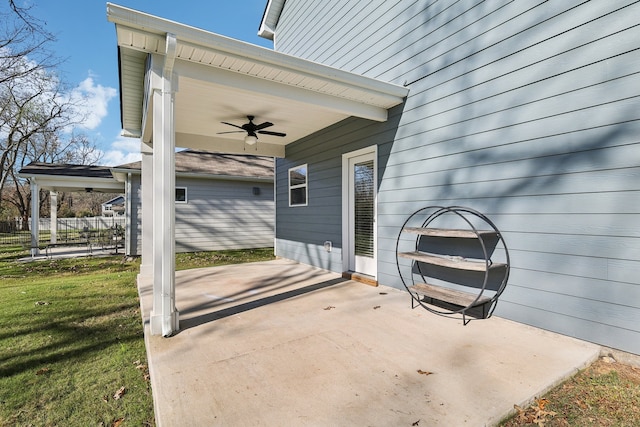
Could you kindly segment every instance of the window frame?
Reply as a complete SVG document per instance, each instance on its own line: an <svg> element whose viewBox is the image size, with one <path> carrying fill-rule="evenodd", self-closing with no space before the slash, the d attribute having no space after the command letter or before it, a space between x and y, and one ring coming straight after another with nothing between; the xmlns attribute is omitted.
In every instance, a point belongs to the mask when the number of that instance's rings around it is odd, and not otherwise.
<svg viewBox="0 0 640 427"><path fill-rule="evenodd" d="M187 187L180 187L176 186L175 189L175 203L178 204L187 204L188 202L188 191ZM177 194L178 190L184 190L184 200L178 200Z"/></svg>
<svg viewBox="0 0 640 427"><path fill-rule="evenodd" d="M309 173L308 164L305 163L288 169L288 189L289 207L299 207L308 206L308 193ZM302 184L298 184L292 185L291 178L291 172L300 169L305 169L305 182ZM295 190L300 189L304 187L304 192L305 196L304 203L300 203L292 204L292 191Z"/></svg>

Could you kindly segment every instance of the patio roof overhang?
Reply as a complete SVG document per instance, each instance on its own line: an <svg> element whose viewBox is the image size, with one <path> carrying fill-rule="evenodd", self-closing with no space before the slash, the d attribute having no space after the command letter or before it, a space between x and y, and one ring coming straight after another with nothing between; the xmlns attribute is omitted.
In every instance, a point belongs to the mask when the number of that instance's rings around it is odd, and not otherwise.
<svg viewBox="0 0 640 427"><path fill-rule="evenodd" d="M155 55L171 59L176 86L174 107L175 145L181 147L231 153L245 153L244 133L218 134L234 130L221 121L242 125L247 121L246 115L254 115L256 124L268 121L275 124L270 130L286 133L286 138L260 134L256 152L254 147L246 148L255 154L283 157L286 145L327 127L349 117L358 117L378 121L386 121L388 109L402 103L408 92L407 88L323 65L116 5L107 3L107 17L116 27L120 78L122 135L141 138L144 143L152 143L153 113L153 95L147 72ZM176 44L167 43L167 34Z"/></svg>
<svg viewBox="0 0 640 427"><path fill-rule="evenodd" d="M39 176L20 176L31 180L35 180L40 188L45 190L61 192L87 192L110 193L123 193L125 190L124 183L116 181L115 179L88 178L76 177L61 177L41 175Z"/></svg>
<svg viewBox="0 0 640 427"><path fill-rule="evenodd" d="M119 182L112 176L108 168L99 166L63 165L62 166L50 164L39 164L35 165L29 165L21 170L18 176L38 185L38 188L50 191L63 192L88 192L111 193L124 193L125 187L124 182Z"/></svg>

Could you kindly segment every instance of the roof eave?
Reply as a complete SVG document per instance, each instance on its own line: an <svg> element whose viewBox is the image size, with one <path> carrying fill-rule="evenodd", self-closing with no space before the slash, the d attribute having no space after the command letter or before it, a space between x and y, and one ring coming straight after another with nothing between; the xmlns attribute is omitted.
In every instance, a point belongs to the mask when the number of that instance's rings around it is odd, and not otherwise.
<svg viewBox="0 0 640 427"><path fill-rule="evenodd" d="M265 9L258 32L259 36L269 40L274 41L274 39L276 28L278 22L284 6L285 0L269 0L266 5Z"/></svg>
<svg viewBox="0 0 640 427"><path fill-rule="evenodd" d="M50 174L20 173L17 176L23 179L34 180L42 189L54 191L81 191L85 189L89 189L102 192L123 192L125 187L114 178L103 178L80 176L48 175Z"/></svg>
<svg viewBox="0 0 640 427"><path fill-rule="evenodd" d="M254 103L244 103L255 107L260 103L279 106L282 121L284 114L291 114L286 119L297 126L306 125L305 130L295 135L287 131L287 141L266 141L258 154L282 157L285 145L348 117L357 117L377 121L387 121L387 109L402 103L408 94L408 88L303 59L130 9L107 3L108 20L115 23L121 62L120 69L122 93L121 109L124 135L150 140L150 115L144 113L152 106L143 99L149 96L145 88L145 59L150 55L165 56L167 34L175 35L177 42L176 69L181 70L178 74L193 81L198 80L211 87L217 85L226 89L228 93L237 90ZM206 133L199 133L192 126L187 139L183 131L176 127L176 144L184 148L201 148L211 151L240 152L242 146L231 138L219 137L220 131L208 125ZM307 114L315 120L303 122L298 115L304 105L312 111L321 111L324 115L320 121L313 113ZM217 105L208 105L208 112L217 107L220 114L230 111L228 104ZM211 120L216 123L230 120L225 116ZM281 0L272 0L270 8L275 6ZM267 150L272 145L278 149L272 152ZM198 145L201 138L206 142L203 146Z"/></svg>

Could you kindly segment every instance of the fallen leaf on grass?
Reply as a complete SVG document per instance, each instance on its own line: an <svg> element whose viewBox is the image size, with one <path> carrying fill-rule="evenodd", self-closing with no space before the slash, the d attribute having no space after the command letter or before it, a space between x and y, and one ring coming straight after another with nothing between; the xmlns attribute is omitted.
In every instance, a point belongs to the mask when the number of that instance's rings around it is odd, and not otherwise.
<svg viewBox="0 0 640 427"><path fill-rule="evenodd" d="M42 368L37 371L36 370L36 375L42 375L50 371L50 368L46 367L44 368Z"/></svg>
<svg viewBox="0 0 640 427"><path fill-rule="evenodd" d="M46 305L50 305L50 303L48 302L42 301L39 301L35 302L36 307L37 306Z"/></svg>
<svg viewBox="0 0 640 427"><path fill-rule="evenodd" d="M136 366L135 366L138 370L142 371L144 381L149 381L150 377L148 370L148 366L146 364L142 364L140 360L135 360L137 361L133 362Z"/></svg>
<svg viewBox="0 0 640 427"><path fill-rule="evenodd" d="M545 423L549 421L546 417L554 417L557 413L552 411L547 411L544 409L549 402L548 400L543 398L539 399L536 398L536 404L527 409L524 409L514 404L514 408L518 411L517 417L519 422L529 424L534 424L540 427L544 427Z"/></svg>
<svg viewBox="0 0 640 427"><path fill-rule="evenodd" d="M543 411L545 407L549 402L548 399L542 398L540 399L538 399L537 402L539 409Z"/></svg>
<svg viewBox="0 0 640 427"><path fill-rule="evenodd" d="M123 385L113 396L114 399L117 400L121 398L125 393L126 391L126 389Z"/></svg>
<svg viewBox="0 0 640 427"><path fill-rule="evenodd" d="M118 418L120 419L116 419L112 424L112 427L119 427L122 423L124 420L124 418Z"/></svg>
<svg viewBox="0 0 640 427"><path fill-rule="evenodd" d="M434 373L429 371L424 371L420 369L418 369L417 372L422 375L430 375Z"/></svg>
<svg viewBox="0 0 640 427"><path fill-rule="evenodd" d="M514 409L518 412L517 417L519 423L528 423L532 422L529 419L529 415L526 410L522 408L518 405L514 404Z"/></svg>

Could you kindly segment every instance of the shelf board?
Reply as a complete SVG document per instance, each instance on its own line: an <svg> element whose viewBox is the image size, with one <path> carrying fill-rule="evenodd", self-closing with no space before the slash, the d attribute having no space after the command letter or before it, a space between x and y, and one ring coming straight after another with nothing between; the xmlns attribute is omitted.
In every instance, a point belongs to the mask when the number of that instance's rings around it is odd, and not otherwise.
<svg viewBox="0 0 640 427"><path fill-rule="evenodd" d="M462 270L483 272L487 270L486 262L470 261L460 257L444 257L431 255L416 251L411 252L401 252L397 254L402 257L429 264L450 268ZM501 268L506 266L506 264L499 263L489 264L489 270Z"/></svg>
<svg viewBox="0 0 640 427"><path fill-rule="evenodd" d="M463 291L460 291L424 283L408 286L409 291L419 295L445 302L459 306L467 307L473 304L473 306L479 306L491 302L491 298L483 295L476 301L478 294L474 294Z"/></svg>
<svg viewBox="0 0 640 427"><path fill-rule="evenodd" d="M410 233L426 236L435 237L464 238L477 238L478 236L482 237L488 237L495 236L499 233L493 230L477 230L478 235L473 230L453 229L432 228L410 227L405 227L403 231Z"/></svg>

